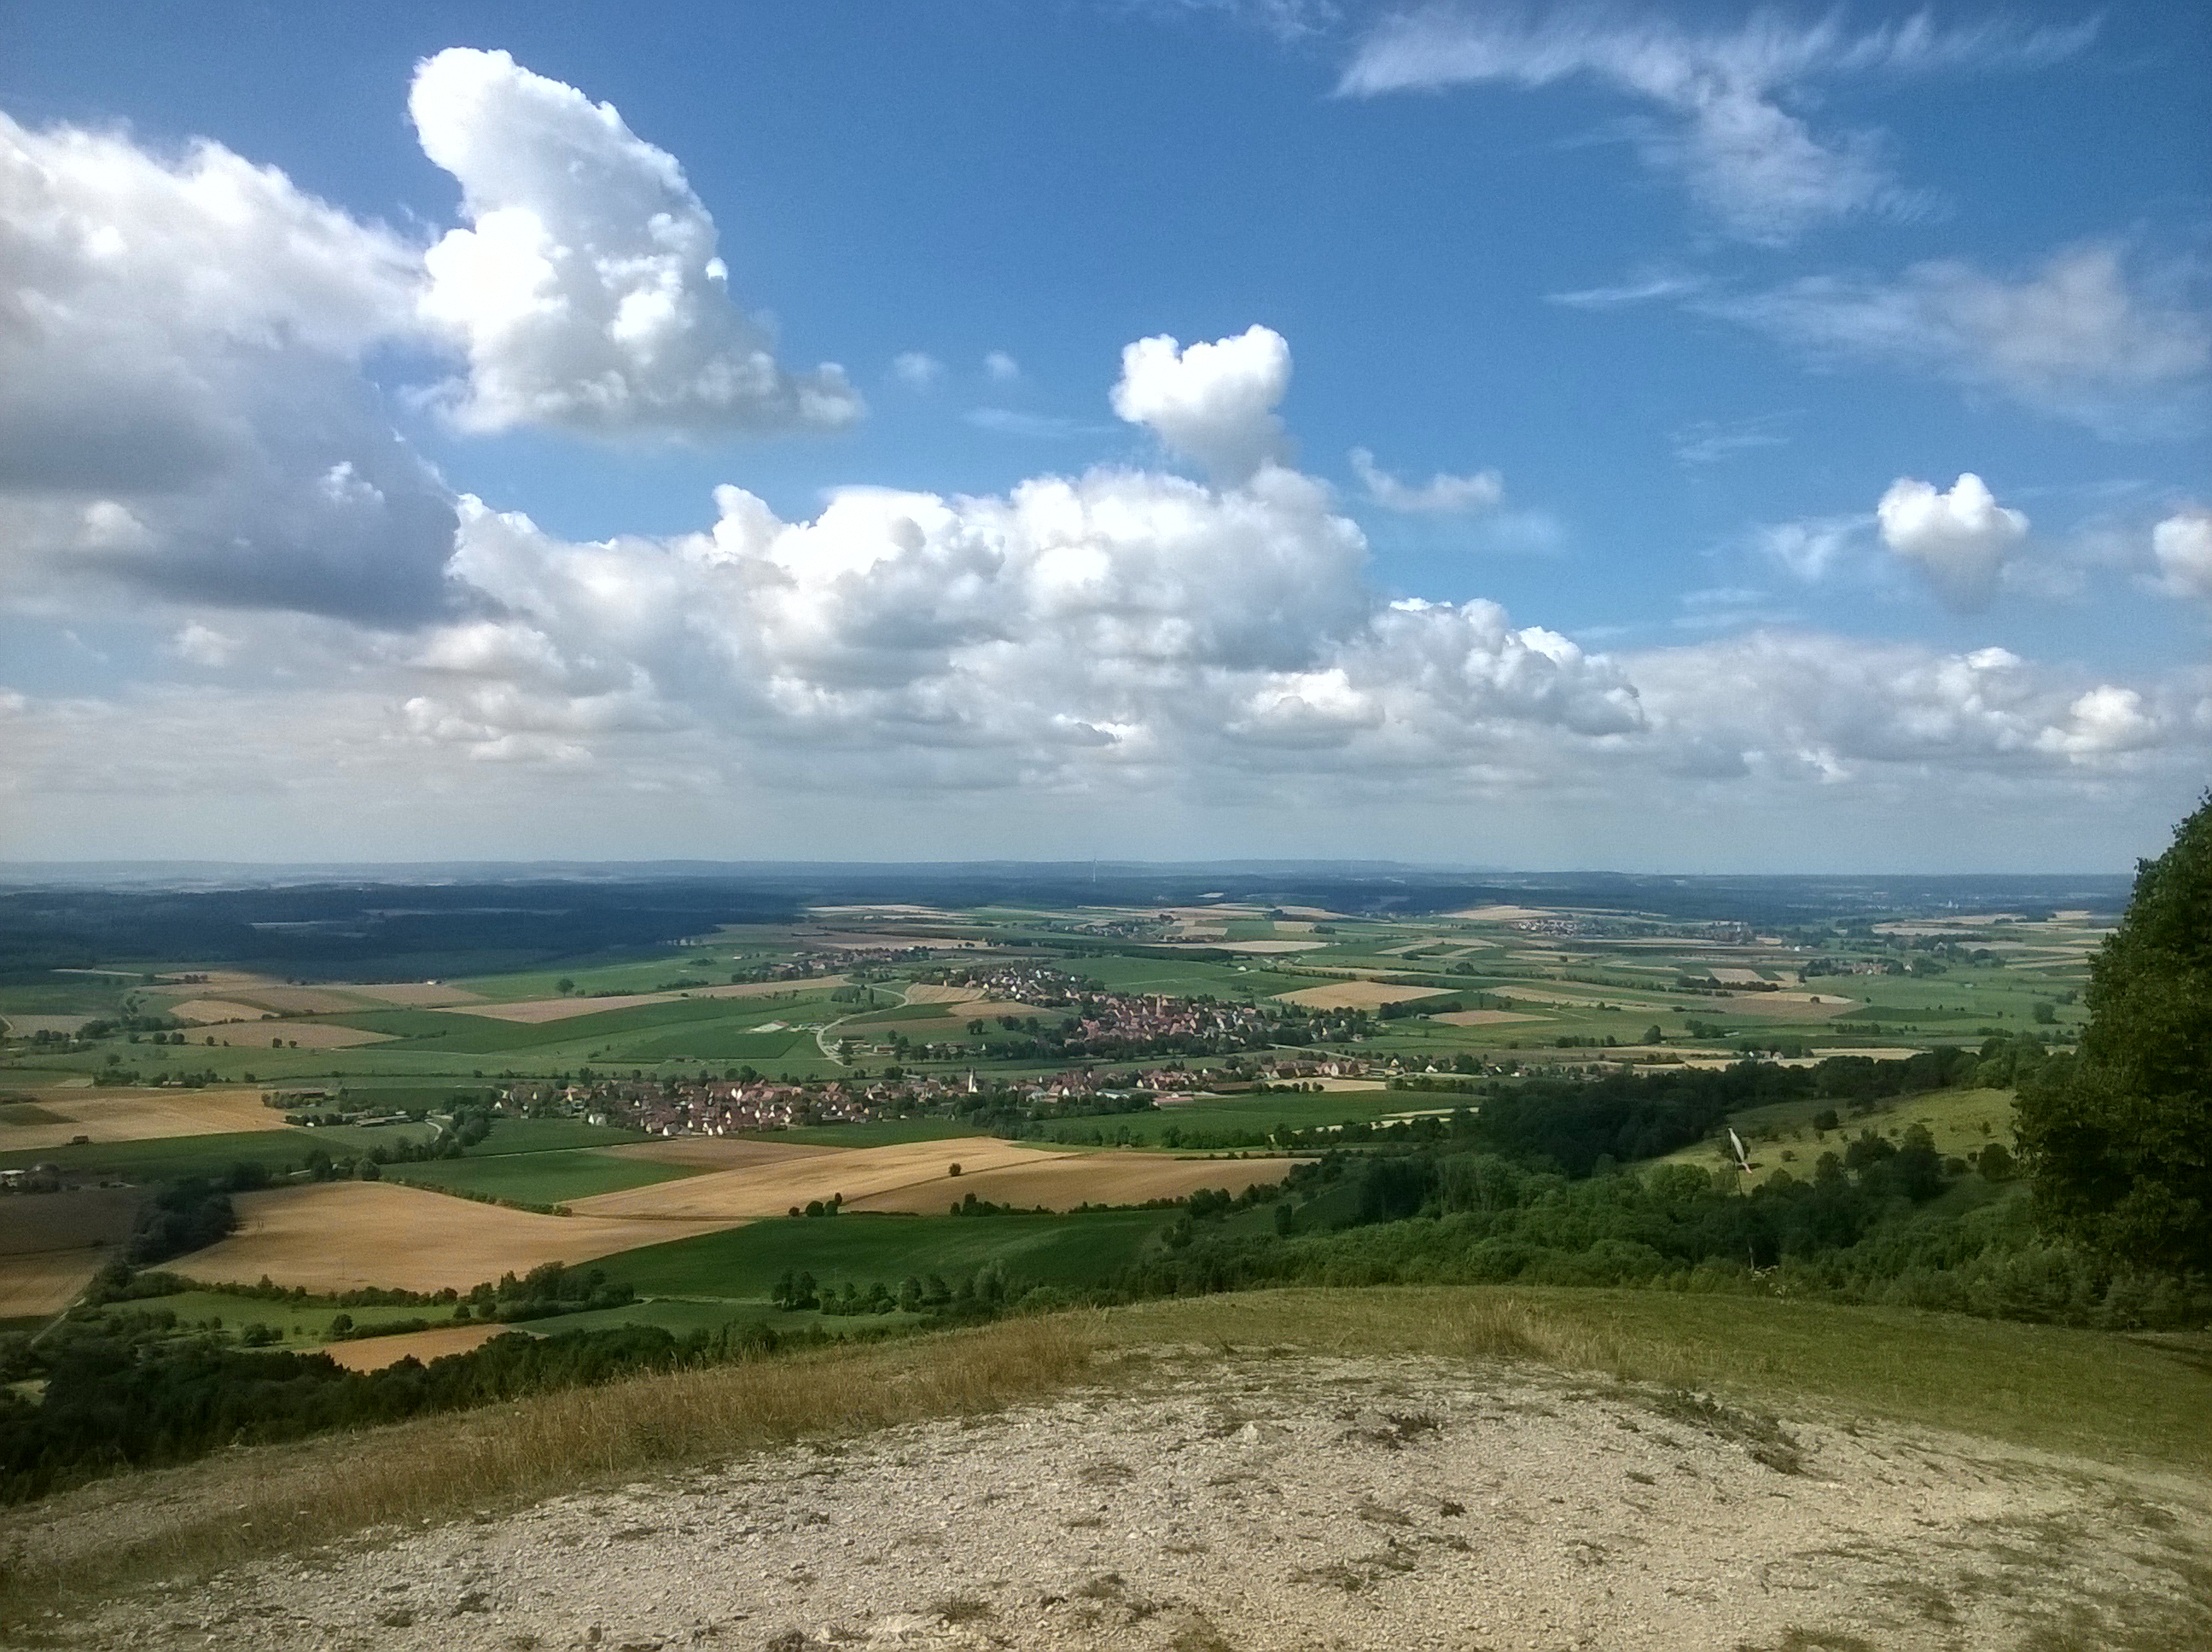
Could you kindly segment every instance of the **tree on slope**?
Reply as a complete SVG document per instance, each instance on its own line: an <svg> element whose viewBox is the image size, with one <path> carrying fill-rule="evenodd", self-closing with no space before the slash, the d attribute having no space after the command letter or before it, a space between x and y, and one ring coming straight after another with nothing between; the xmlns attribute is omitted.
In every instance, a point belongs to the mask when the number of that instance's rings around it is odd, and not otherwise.
<svg viewBox="0 0 2212 1652"><path fill-rule="evenodd" d="M2093 959L2087 995L2089 1019L2075 1058L2051 1062L2040 1080L2024 1088L2018 1106L2018 1136L2031 1170L2039 1224L2123 1266L2212 1272L2212 794L2209 794L2159 859L2141 863L2132 898L2120 925Z"/></svg>

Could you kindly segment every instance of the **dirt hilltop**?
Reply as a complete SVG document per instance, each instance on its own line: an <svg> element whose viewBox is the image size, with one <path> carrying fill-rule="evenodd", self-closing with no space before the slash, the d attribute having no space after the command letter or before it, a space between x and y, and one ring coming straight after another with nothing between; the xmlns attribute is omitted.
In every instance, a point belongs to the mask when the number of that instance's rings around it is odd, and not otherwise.
<svg viewBox="0 0 2212 1652"><path fill-rule="evenodd" d="M1960 1436L1768 1417L1659 1388L1426 1358L1352 1359L1157 1350L1127 1355L1097 1384L1051 1403L757 1455L728 1465L407 1533L380 1533L309 1559L241 1566L200 1588L121 1600L44 1631L42 1645L353 1649L802 1649L817 1645L1265 1652L1292 1649L1747 1649L1757 1652L1912 1649L2212 1645L2212 1488L2183 1476L2131 1472Z"/></svg>

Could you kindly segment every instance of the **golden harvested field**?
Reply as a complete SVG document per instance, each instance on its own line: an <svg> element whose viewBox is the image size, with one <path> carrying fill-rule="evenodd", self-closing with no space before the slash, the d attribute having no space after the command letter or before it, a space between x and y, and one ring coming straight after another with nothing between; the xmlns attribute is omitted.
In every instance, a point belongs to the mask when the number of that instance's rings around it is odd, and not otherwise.
<svg viewBox="0 0 2212 1652"><path fill-rule="evenodd" d="M137 1189L76 1188L56 1193L0 1195L0 1320L55 1314L66 1307L127 1235L141 1195Z"/></svg>
<svg viewBox="0 0 2212 1652"><path fill-rule="evenodd" d="M329 1293L371 1285L431 1292L449 1287L463 1291L509 1271L521 1273L546 1261L577 1263L646 1244L686 1237L732 1225L732 1221L631 1220L546 1216L493 1206L392 1182L332 1181L235 1195L240 1228L219 1243L168 1265L174 1271L206 1282L252 1283L265 1273L278 1285Z"/></svg>
<svg viewBox="0 0 2212 1652"><path fill-rule="evenodd" d="M910 1188L929 1188L927 1207L940 1208L971 1184L970 1175L1004 1167L1035 1165L1066 1156L981 1137L837 1151L820 1157L752 1165L569 1201L578 1217L636 1218L646 1222L690 1221L715 1226L785 1215L790 1206L842 1194L847 1203ZM949 1165L957 1163L964 1171L958 1179L949 1176Z"/></svg>
<svg viewBox="0 0 2212 1652"><path fill-rule="evenodd" d="M482 1001L480 995L468 990L431 982L351 985L346 990L359 996L403 1007L448 1007Z"/></svg>
<svg viewBox="0 0 2212 1652"><path fill-rule="evenodd" d="M775 1163L841 1152L848 1150L813 1145L774 1142L749 1138L714 1138L693 1136L664 1139L594 1150L606 1156L681 1165L704 1164L725 1169Z"/></svg>
<svg viewBox="0 0 2212 1652"><path fill-rule="evenodd" d="M170 1005L168 1013L179 1019L199 1024L258 1021L270 1012L249 1005L217 999L193 998Z"/></svg>
<svg viewBox="0 0 2212 1652"><path fill-rule="evenodd" d="M105 1090L61 1086L37 1091L37 1106L58 1116L60 1122L0 1127L0 1151L40 1150L68 1145L76 1135L87 1136L96 1144L284 1128L280 1114L261 1105L258 1089L165 1089Z"/></svg>
<svg viewBox="0 0 2212 1652"><path fill-rule="evenodd" d="M1526 1022L1551 1020L1556 1017L1536 1013L1480 1009L1444 1013L1435 1016L1432 1019L1443 1023L1463 1026L1481 1026Z"/></svg>
<svg viewBox="0 0 2212 1652"><path fill-rule="evenodd" d="M524 1024L538 1024L641 1005L688 999L738 999L787 996L799 991L842 985L843 975L831 975L801 981L732 984L682 991L493 1003L486 1002L436 1006L450 1013L481 1016Z"/></svg>
<svg viewBox="0 0 2212 1652"><path fill-rule="evenodd" d="M930 983L908 985L905 989L905 1000L910 1004L952 1004L981 1000L975 988L968 986Z"/></svg>
<svg viewBox="0 0 2212 1652"><path fill-rule="evenodd" d="M1289 1160L1184 1159L1133 1152L1079 1154L1042 1163L990 1169L846 1200L848 1210L934 1214L971 1193L980 1200L1028 1209L1041 1206L1063 1212L1085 1204L1133 1204L1153 1199L1185 1197L1200 1188L1222 1187L1238 1194L1248 1187L1279 1181L1289 1171Z"/></svg>
<svg viewBox="0 0 2212 1652"><path fill-rule="evenodd" d="M267 1048L271 1040L281 1037L288 1046L306 1049L343 1049L391 1040L395 1035L368 1031L336 1023L283 1022L280 1023L258 1023L213 1031L209 1034L218 1046Z"/></svg>
<svg viewBox="0 0 2212 1652"><path fill-rule="evenodd" d="M411 1357L426 1364L436 1357L470 1351L496 1335L524 1329L519 1326L486 1325L459 1325L379 1337L361 1338L325 1345L318 1350L349 1370L363 1372L377 1370Z"/></svg>
<svg viewBox="0 0 2212 1652"><path fill-rule="evenodd" d="M1275 995L1279 1000L1319 1009L1357 1008L1370 1010L1397 1002L1446 995L1443 989L1391 985L1369 981L1350 981L1297 990Z"/></svg>
<svg viewBox="0 0 2212 1652"><path fill-rule="evenodd" d="M1459 919L1475 921L1504 922L1547 918L1557 914L1547 909L1504 904L1494 904L1455 912L1447 915Z"/></svg>

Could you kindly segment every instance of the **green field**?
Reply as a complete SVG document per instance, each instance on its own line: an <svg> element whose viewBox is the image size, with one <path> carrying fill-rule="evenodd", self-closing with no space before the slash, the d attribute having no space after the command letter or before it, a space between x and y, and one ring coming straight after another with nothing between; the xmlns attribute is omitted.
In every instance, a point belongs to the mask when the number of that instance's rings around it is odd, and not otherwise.
<svg viewBox="0 0 2212 1652"><path fill-rule="evenodd" d="M781 1218L620 1254L594 1264L642 1295L762 1299L786 1269L808 1270L824 1284L884 1282L894 1286L906 1276L939 1273L951 1282L996 1260L1012 1278L1042 1284L1079 1285L1102 1282L1136 1258L1153 1236L1176 1217L1172 1211L1085 1212L1072 1216L933 1217L852 1214L830 1218Z"/></svg>
<svg viewBox="0 0 2212 1652"><path fill-rule="evenodd" d="M307 1152L317 1145L317 1133L289 1129L56 1147L29 1151L0 1152L0 1168L15 1168L47 1162L64 1169L143 1182L220 1175L242 1161L258 1163L276 1169L304 1164Z"/></svg>
<svg viewBox="0 0 2212 1652"><path fill-rule="evenodd" d="M696 1175L707 1167L677 1165L613 1156L586 1147L579 1150L510 1153L484 1157L471 1157L388 1166L386 1178L415 1185L532 1205L552 1205Z"/></svg>

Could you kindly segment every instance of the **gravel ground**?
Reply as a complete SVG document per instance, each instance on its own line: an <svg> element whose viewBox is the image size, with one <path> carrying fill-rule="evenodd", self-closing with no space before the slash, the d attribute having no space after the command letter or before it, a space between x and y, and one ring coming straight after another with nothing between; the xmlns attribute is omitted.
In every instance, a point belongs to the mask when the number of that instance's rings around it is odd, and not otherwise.
<svg viewBox="0 0 2212 1652"><path fill-rule="evenodd" d="M65 1645L297 1649L800 1649L820 1645L1262 1652L1271 1649L1948 1649L2212 1646L2212 1487L1961 1438L1765 1417L1657 1391L1433 1361L1200 1356L1133 1356L1105 1383L1049 1405L751 1457L731 1465L409 1533L374 1534L342 1550L235 1570L194 1589L134 1596L52 1632Z"/></svg>

